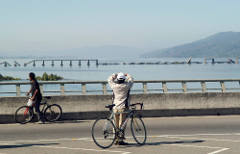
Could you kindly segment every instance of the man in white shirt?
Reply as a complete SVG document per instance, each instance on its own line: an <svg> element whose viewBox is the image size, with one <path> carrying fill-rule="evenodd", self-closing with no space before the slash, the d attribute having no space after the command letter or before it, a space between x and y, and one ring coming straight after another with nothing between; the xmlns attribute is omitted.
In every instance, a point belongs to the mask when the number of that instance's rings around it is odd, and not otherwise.
<svg viewBox="0 0 240 154"><path fill-rule="evenodd" d="M108 82L113 91L114 97L113 104L115 104L115 106L113 108L114 114L115 112L115 117L116 127L119 128L124 120L125 120L125 113L122 113L128 109L129 101L129 93L131 88L133 84L133 79L129 74L117 73L118 74L113 74L108 78ZM122 145L127 144L123 141L124 137L125 136L120 137L122 138L117 138L116 143Z"/></svg>

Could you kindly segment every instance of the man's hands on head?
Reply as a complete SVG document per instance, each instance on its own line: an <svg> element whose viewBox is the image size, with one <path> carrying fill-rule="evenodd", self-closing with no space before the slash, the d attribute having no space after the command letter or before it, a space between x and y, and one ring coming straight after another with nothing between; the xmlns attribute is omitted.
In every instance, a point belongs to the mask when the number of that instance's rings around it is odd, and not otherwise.
<svg viewBox="0 0 240 154"><path fill-rule="evenodd" d="M112 78L115 79L117 78L117 73L113 73L115 74L112 74Z"/></svg>

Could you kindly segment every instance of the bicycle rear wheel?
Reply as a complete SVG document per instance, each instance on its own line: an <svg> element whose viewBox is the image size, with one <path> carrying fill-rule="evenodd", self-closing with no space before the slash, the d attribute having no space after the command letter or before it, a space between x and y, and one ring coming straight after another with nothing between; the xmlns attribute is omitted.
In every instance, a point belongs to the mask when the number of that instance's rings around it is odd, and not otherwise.
<svg viewBox="0 0 240 154"><path fill-rule="evenodd" d="M108 148L112 146L116 138L116 133L115 135L116 129L114 125L111 120L107 119L99 119L95 121L92 127L92 136L93 140L97 146L101 147L102 148Z"/></svg>
<svg viewBox="0 0 240 154"><path fill-rule="evenodd" d="M18 123L25 124L31 121L33 117L33 111L31 107L25 106L21 106L23 107L18 108L15 113L15 117L14 117L16 122Z"/></svg>
<svg viewBox="0 0 240 154"><path fill-rule="evenodd" d="M133 117L131 120L131 130L134 140L140 145L144 145L146 141L147 135L146 129L143 121L140 117Z"/></svg>
<svg viewBox="0 0 240 154"><path fill-rule="evenodd" d="M49 106L45 109L43 114L46 120L52 122L56 121L60 119L62 115L62 108L57 104L53 104Z"/></svg>

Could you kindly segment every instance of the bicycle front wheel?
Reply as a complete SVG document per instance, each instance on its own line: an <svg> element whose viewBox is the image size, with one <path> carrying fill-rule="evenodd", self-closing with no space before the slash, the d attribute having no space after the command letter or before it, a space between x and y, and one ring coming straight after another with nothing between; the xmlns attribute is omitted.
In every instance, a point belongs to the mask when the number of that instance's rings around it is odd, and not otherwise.
<svg viewBox="0 0 240 154"><path fill-rule="evenodd" d="M146 129L143 121L140 117L133 117L131 120L131 130L134 140L140 145L144 145L146 141L147 135Z"/></svg>
<svg viewBox="0 0 240 154"><path fill-rule="evenodd" d="M62 108L57 104L53 104L49 106L44 110L44 113L43 113L46 120L52 122L56 121L60 119L62 114Z"/></svg>
<svg viewBox="0 0 240 154"><path fill-rule="evenodd" d="M31 107L25 106L21 106L23 107L18 108L15 113L15 117L14 117L16 122L18 123L25 124L31 121L33 117L33 111Z"/></svg>
<svg viewBox="0 0 240 154"><path fill-rule="evenodd" d="M101 147L102 148L108 148L112 146L116 138L116 129L112 121L108 119L99 119L95 121L92 127L92 136L93 140L97 146Z"/></svg>

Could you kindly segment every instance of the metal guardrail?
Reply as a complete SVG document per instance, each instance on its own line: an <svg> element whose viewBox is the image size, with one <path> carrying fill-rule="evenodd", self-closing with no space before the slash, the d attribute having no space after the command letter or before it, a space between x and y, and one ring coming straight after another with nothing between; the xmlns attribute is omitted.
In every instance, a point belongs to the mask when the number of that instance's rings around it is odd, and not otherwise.
<svg viewBox="0 0 240 154"><path fill-rule="evenodd" d="M235 91L240 92L240 79L210 79L206 80L138 80L133 82L136 84L142 84L142 88L138 89L133 89L132 92L139 92L145 94L154 92L161 93L168 93L172 91L176 91L184 93L195 92L201 92L203 93L211 91L217 91L224 92ZM111 90L108 90L107 85L107 81L40 81L39 84L40 84L40 88L43 94L52 93L57 93L61 95L66 95L69 93L75 93L84 95L89 94L92 92L100 92L100 93L105 95L111 92ZM0 97L2 93L3 94L7 95L8 94L16 94L16 96L21 96L21 94L27 92L21 90L21 86L23 85L27 85L31 84L28 82L0 82L0 86L15 85L16 87L16 91L0 91ZM67 90L65 89L65 85L69 85L70 84L77 85L81 85L81 89L77 90ZM42 88L46 85L60 85L60 89L58 90L45 90ZM102 85L102 86L101 90L97 90L95 89L91 90L87 89L86 85L90 85L93 84L97 84ZM200 84L200 88L193 88L186 86L190 83L198 83ZM169 86L167 85L172 83L176 83L181 85L180 88L173 88L167 87ZM227 82L228 82L236 84L238 85L235 87L226 87L225 84ZM155 89L148 86L150 84L161 84L161 86ZM207 83L215 83L215 85L219 85L221 87L207 87Z"/></svg>

